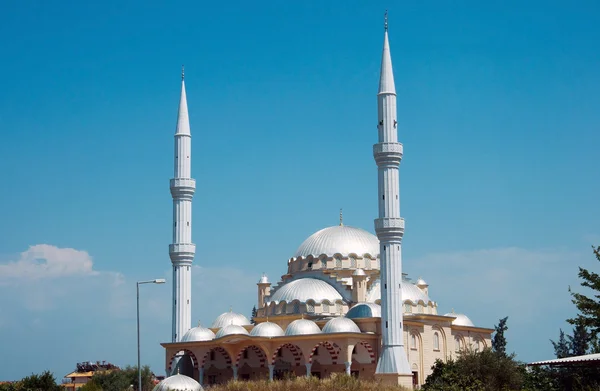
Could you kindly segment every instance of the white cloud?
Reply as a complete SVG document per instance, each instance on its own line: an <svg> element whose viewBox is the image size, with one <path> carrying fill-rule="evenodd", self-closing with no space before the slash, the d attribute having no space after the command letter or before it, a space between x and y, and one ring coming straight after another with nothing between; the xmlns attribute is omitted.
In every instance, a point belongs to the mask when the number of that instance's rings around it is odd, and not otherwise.
<svg viewBox="0 0 600 391"><path fill-rule="evenodd" d="M21 253L19 259L2 264L0 264L0 284L18 284L25 280L31 280L50 279L71 276L87 276L97 274L93 269L93 262L91 256L85 251L78 250L71 248L60 248L52 245L44 244L32 245L28 250Z"/></svg>

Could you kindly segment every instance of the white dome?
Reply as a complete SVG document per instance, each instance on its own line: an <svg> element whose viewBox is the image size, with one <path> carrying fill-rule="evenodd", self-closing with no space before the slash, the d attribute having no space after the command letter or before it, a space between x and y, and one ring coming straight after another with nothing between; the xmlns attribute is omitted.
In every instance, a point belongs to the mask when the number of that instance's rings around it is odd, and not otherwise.
<svg viewBox="0 0 600 391"><path fill-rule="evenodd" d="M401 285L402 297L403 302L410 301L415 304L420 301L424 301L425 305L432 301L422 290L412 283L408 281L403 280ZM377 300L381 300L381 294L380 279L376 279L373 283L367 293L366 301L374 303Z"/></svg>
<svg viewBox="0 0 600 391"><path fill-rule="evenodd" d="M203 389L201 385L195 380L187 376L178 373L163 380L153 388L153 391L202 391Z"/></svg>
<svg viewBox="0 0 600 391"><path fill-rule="evenodd" d="M251 324L249 320L244 315L237 313L229 311L220 315L212 324L211 328L221 328L230 325L235 325L242 326Z"/></svg>
<svg viewBox="0 0 600 391"><path fill-rule="evenodd" d="M365 271L361 268L358 269L357 269L353 272L352 276L366 276L366 275Z"/></svg>
<svg viewBox="0 0 600 391"><path fill-rule="evenodd" d="M461 326L475 327L474 323L465 315L463 314L451 312L444 315L445 316L452 317L456 318L452 321L452 325Z"/></svg>
<svg viewBox="0 0 600 391"><path fill-rule="evenodd" d="M313 234L304 241L297 250L294 257L306 257L310 255L317 257L323 254L328 256L332 256L338 253L344 256L354 253L359 256L367 254L375 258L379 255L379 241L376 236L362 229L348 226L333 226L321 230Z"/></svg>
<svg viewBox="0 0 600 391"><path fill-rule="evenodd" d="M268 278L266 274L263 274L259 280L258 284L265 284L269 283Z"/></svg>
<svg viewBox="0 0 600 391"><path fill-rule="evenodd" d="M373 303L360 303L355 305L347 312L345 316L350 319L363 318L377 317L381 317L381 309L380 305Z"/></svg>
<svg viewBox="0 0 600 391"><path fill-rule="evenodd" d="M271 302L278 303L282 301L289 303L294 300L298 300L303 303L311 299L318 303L327 300L333 303L338 300L344 300L341 295L333 286L322 280L314 278L299 278L301 279L294 280L278 288L267 300L268 300L267 304Z"/></svg>
<svg viewBox="0 0 600 391"><path fill-rule="evenodd" d="M223 327L216 334L216 339L221 338L230 335L249 335L248 331L243 327L238 325L232 325L234 324Z"/></svg>
<svg viewBox="0 0 600 391"><path fill-rule="evenodd" d="M266 321L257 325L251 330L250 335L260 337L270 337L268 338L274 337L283 336L284 332L282 328L278 325L274 323Z"/></svg>
<svg viewBox="0 0 600 391"><path fill-rule="evenodd" d="M310 334L318 334L322 332L318 325L314 322L310 320L306 319L297 319L288 325L285 332L285 336L307 335Z"/></svg>
<svg viewBox="0 0 600 391"><path fill-rule="evenodd" d="M328 321L323 328L322 333L360 333L361 331L357 325L350 319L346 317L337 317Z"/></svg>
<svg viewBox="0 0 600 391"><path fill-rule="evenodd" d="M423 286L425 287L429 285L420 277L417 281L416 284L418 287Z"/></svg>
<svg viewBox="0 0 600 391"><path fill-rule="evenodd" d="M206 341L214 340L215 334L209 329L203 327L199 325L199 326L191 329L186 332L180 341L183 342Z"/></svg>

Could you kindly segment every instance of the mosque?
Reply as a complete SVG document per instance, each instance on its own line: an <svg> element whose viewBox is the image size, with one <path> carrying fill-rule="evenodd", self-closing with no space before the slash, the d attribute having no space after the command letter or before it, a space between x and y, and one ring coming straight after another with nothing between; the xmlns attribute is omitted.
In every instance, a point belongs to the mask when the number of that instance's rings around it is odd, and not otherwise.
<svg viewBox="0 0 600 391"><path fill-rule="evenodd" d="M458 313L438 314L438 303L431 298L428 284L421 277L414 281L402 272L401 252L404 221L400 216L399 187L399 167L404 149L397 139L396 99L386 16L383 50L378 95L378 143L372 147L378 170L379 215L375 220L375 236L364 229L344 225L341 213L339 225L321 229L302 242L292 257L287 260L287 271L274 286L264 274L257 283L257 310L252 319L231 311L221 314L209 327L191 326L191 267L195 252L191 231L191 207L196 183L191 177L191 138L185 89L183 78L175 141L175 174L170 184L173 201L173 243L169 248L173 269L173 322L172 341L164 344L167 373L172 375L156 389L178 389L179 384L187 389L201 389L203 385L222 383L232 379L276 379L288 376L314 376L323 378L335 373L344 373L366 379L375 379L413 389L423 384L436 359L446 360L464 349L481 349L490 346L493 329L476 327L466 315Z"/></svg>

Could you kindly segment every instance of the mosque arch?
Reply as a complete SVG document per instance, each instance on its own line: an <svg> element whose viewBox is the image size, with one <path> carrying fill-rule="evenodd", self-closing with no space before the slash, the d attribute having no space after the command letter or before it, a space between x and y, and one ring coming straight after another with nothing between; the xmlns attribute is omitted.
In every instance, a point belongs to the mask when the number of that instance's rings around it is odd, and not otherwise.
<svg viewBox="0 0 600 391"><path fill-rule="evenodd" d="M251 361L252 359L249 354L251 351L256 358L257 358L257 362L259 367L266 367L268 359L266 354L264 350L260 347L256 345L249 345L241 348L236 357L234 361L235 365L239 366L242 361L246 360Z"/></svg>
<svg viewBox="0 0 600 391"><path fill-rule="evenodd" d="M443 353L443 357L447 357L447 346L446 335L443 329L443 328L438 325L434 325L432 326L433 336L433 347L434 351L439 351ZM438 347L436 350L435 338L436 332L438 336Z"/></svg>
<svg viewBox="0 0 600 391"><path fill-rule="evenodd" d="M198 365L198 360L194 353L190 350L186 349L181 350L183 351L174 352L176 353L172 354L169 360L169 365L167 369L170 374L174 368L173 369L173 364L177 356L188 356L191 361L194 370L198 370L199 364Z"/></svg>
<svg viewBox="0 0 600 391"><path fill-rule="evenodd" d="M207 364L211 364L218 368L229 368L232 364L232 360L229 354L223 347L218 346L212 348L206 352L201 362L201 367L204 368ZM225 366L216 365L219 364L223 365Z"/></svg>
<svg viewBox="0 0 600 391"><path fill-rule="evenodd" d="M290 363L296 366L300 366L304 360L304 356L301 348L294 344L289 343L285 343L280 345L275 349L270 361L270 365L275 365L275 363L279 358L284 360L288 359Z"/></svg>
<svg viewBox="0 0 600 391"><path fill-rule="evenodd" d="M312 348L309 356L308 363L313 363L313 358L318 358L318 360L321 365L338 364L339 355L341 350L333 344L327 341L323 341L318 343ZM323 360L322 357L323 350L327 351L331 360L331 364ZM321 346L325 349L320 349Z"/></svg>
<svg viewBox="0 0 600 391"><path fill-rule="evenodd" d="M376 357L375 352L372 346L369 342L365 341L359 341L354 347L352 354L352 361L358 364L376 364Z"/></svg>

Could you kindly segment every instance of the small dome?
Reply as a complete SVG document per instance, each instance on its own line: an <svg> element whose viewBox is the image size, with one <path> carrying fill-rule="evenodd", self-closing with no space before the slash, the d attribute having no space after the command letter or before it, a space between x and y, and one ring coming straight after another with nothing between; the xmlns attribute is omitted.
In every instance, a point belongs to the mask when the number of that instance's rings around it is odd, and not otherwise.
<svg viewBox="0 0 600 391"><path fill-rule="evenodd" d="M379 241L376 236L362 229L343 225L325 228L313 234L304 241L297 250L294 257L306 257L310 255L317 257L323 254L328 256L332 256L338 253L344 256L354 253L360 256L368 254L375 258L379 255Z"/></svg>
<svg viewBox="0 0 600 391"><path fill-rule="evenodd" d="M249 335L248 331L243 327L238 325L235 325L231 324L220 329L216 334L216 339L221 338L230 335Z"/></svg>
<svg viewBox="0 0 600 391"><path fill-rule="evenodd" d="M414 303L418 303L419 301L423 301L427 305L431 300L422 290L412 283L406 280L403 280L401 286L402 298L403 302L410 301ZM373 283L367 293L367 302L374 302L381 299L381 294L380 279L376 279Z"/></svg>
<svg viewBox="0 0 600 391"><path fill-rule="evenodd" d="M263 274L259 280L258 284L264 284L269 283L268 278L266 274Z"/></svg>
<svg viewBox="0 0 600 391"><path fill-rule="evenodd" d="M285 336L307 335L310 334L318 334L322 332L318 325L314 322L310 320L306 319L297 319L288 325L285 332Z"/></svg>
<svg viewBox="0 0 600 391"><path fill-rule="evenodd" d="M178 373L178 374L166 378L156 385L153 389L153 391L202 391L203 389L201 385L194 379L184 375Z"/></svg>
<svg viewBox="0 0 600 391"><path fill-rule="evenodd" d="M221 328L230 325L234 325L243 326L251 324L249 320L244 315L237 313L229 311L220 315L212 324L211 328Z"/></svg>
<svg viewBox="0 0 600 391"><path fill-rule="evenodd" d="M366 274L364 270L360 268L358 269L357 269L353 272L352 276L366 276Z"/></svg>
<svg viewBox="0 0 600 391"><path fill-rule="evenodd" d="M361 331L357 325L350 319L346 317L337 317L328 321L323 328L322 333L360 333Z"/></svg>
<svg viewBox="0 0 600 391"><path fill-rule="evenodd" d="M452 325L458 326L462 326L475 327L474 323L465 315L463 314L451 312L444 315L445 316L452 317L456 318L452 321Z"/></svg>
<svg viewBox="0 0 600 391"><path fill-rule="evenodd" d="M416 283L416 286L420 287L423 286L425 287L429 285L420 277L419 278Z"/></svg>
<svg viewBox="0 0 600 391"><path fill-rule="evenodd" d="M318 303L327 300L333 303L339 300L343 300L342 296L333 286L322 280L314 278L299 278L301 279L294 280L280 287L268 298L269 302L267 304L271 302L278 303L282 301L289 303L295 300L298 300L303 303L311 299Z"/></svg>
<svg viewBox="0 0 600 391"><path fill-rule="evenodd" d="M381 309L380 305L373 303L360 303L355 305L347 312L345 316L350 319L364 318L377 317L381 317Z"/></svg>
<svg viewBox="0 0 600 391"><path fill-rule="evenodd" d="M274 337L283 336L284 332L282 328L278 325L274 323L266 321L257 325L251 330L250 335L260 337L270 337L268 338Z"/></svg>
<svg viewBox="0 0 600 391"><path fill-rule="evenodd" d="M187 331L182 338L180 342L208 341L215 339L215 334L209 329L198 325L198 327L193 328Z"/></svg>

